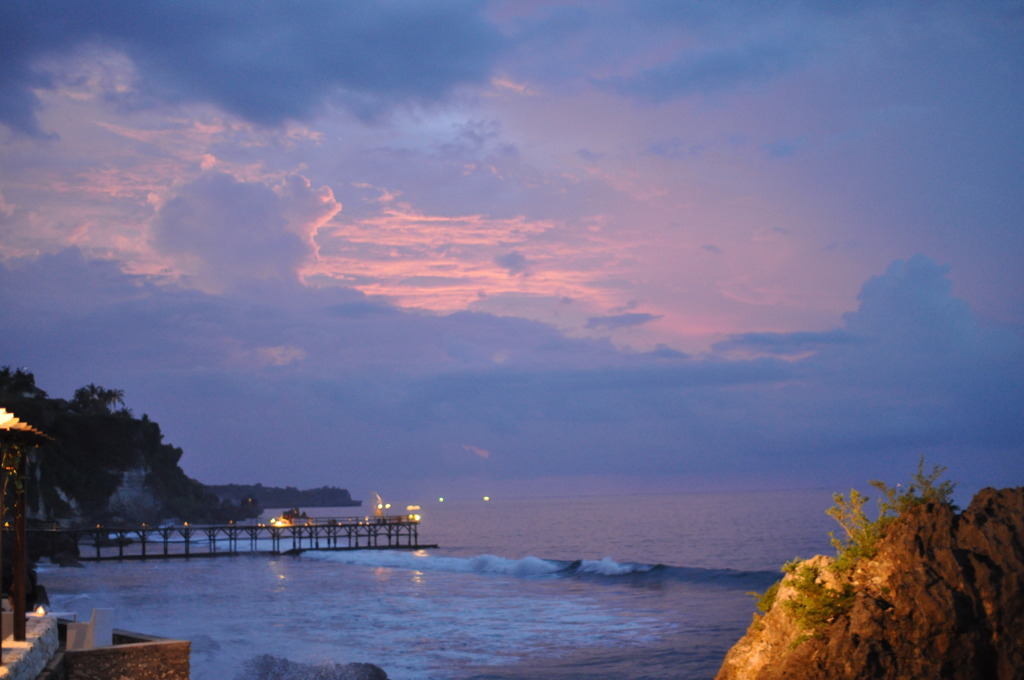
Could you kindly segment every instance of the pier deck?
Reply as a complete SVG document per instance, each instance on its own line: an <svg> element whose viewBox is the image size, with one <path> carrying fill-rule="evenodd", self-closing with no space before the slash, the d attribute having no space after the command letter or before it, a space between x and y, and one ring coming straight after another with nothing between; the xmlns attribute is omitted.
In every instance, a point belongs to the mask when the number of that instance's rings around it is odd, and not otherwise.
<svg viewBox="0 0 1024 680"><path fill-rule="evenodd" d="M419 518L415 515L398 516L303 519L290 524L232 523L221 525L177 525L125 527L62 528L29 530L30 538L58 546L78 546L78 559L85 561L205 557L260 553L267 554L297 554L307 550L330 550L397 549L412 550L438 547L419 544Z"/></svg>

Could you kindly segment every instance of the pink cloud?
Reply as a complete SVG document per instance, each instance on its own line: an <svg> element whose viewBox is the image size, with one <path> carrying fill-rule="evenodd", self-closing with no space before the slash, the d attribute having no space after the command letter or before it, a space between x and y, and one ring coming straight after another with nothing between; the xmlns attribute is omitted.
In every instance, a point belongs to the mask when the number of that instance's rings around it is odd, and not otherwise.
<svg viewBox="0 0 1024 680"><path fill-rule="evenodd" d="M369 295L385 297L402 306L449 312L467 308L483 297L512 294L529 297L591 297L603 295L593 284L592 262L613 263L616 257L609 243L594 236L581 245L576 237L571 245L563 240L568 234L558 222L520 217L501 219L478 214L454 216L423 214L407 204L389 204L381 213L356 221L337 220L320 228L317 237L319 256L317 262L303 270L307 279L328 278L339 280ZM512 276L522 270L529 261L530 276ZM516 253L517 266L510 268L510 252Z"/></svg>
<svg viewBox="0 0 1024 680"><path fill-rule="evenodd" d="M475 454L481 458L486 459L490 457L491 453L487 450L479 447L466 444L462 444L462 448L467 451Z"/></svg>

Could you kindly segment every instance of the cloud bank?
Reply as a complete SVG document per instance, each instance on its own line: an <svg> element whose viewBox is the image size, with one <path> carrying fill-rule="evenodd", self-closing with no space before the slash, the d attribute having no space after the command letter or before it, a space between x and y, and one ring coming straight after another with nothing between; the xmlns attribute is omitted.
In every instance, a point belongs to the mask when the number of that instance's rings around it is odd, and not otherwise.
<svg viewBox="0 0 1024 680"><path fill-rule="evenodd" d="M366 119L402 104L440 102L462 83L479 83L487 78L502 38L482 17L480 3L460 2L424 5L390 1L356 4L315 0L303 3L265 2L111 2L99 8L72 1L12 2L0 6L0 49L5 66L0 84L0 121L22 134L42 134L35 115L40 103L33 90L56 87L59 76L40 68L40 60L106 45L129 56L137 69L141 88L131 105L144 105L151 100L208 102L256 123L278 125L289 119L305 119L327 102L335 103Z"/></svg>
<svg viewBox="0 0 1024 680"><path fill-rule="evenodd" d="M873 477L903 478L922 453L981 484L1020 483L1024 229L1024 151L1019 147L1024 15L1003 3L867 3L838 7L802 2L446 2L106 2L0 2L0 362L28 367L57 396L90 382L125 390L131 407L160 421L192 474L207 481L338 483L364 494L390 483L416 493L511 490L559 493L575 483L622 491L733 485L855 485ZM253 480L230 479L242 460Z"/></svg>
<svg viewBox="0 0 1024 680"><path fill-rule="evenodd" d="M982 461L1010 477L1024 472L1019 458L1007 455L1023 438L1024 372L1020 336L979 327L964 302L951 296L947 269L922 256L896 262L864 285L858 306L834 332L738 336L722 344L718 354L694 357L626 352L596 340L573 340L543 324L482 314L427 316L372 304L353 290L278 286L215 295L154 285L73 252L13 262L0 269L5 356L13 365L35 367L40 384L57 396L102 375L103 384L125 389L128 405L159 420L171 441L186 448L185 467L209 483L232 480L240 459L254 477L312 486L326 474L346 476L358 484L381 478L411 494L448 493L487 484L512 488L533 478L642 477L655 485L718 476L746 484L863 474L868 470L901 475L922 453L935 460ZM971 468L961 462L953 473L971 483Z"/></svg>

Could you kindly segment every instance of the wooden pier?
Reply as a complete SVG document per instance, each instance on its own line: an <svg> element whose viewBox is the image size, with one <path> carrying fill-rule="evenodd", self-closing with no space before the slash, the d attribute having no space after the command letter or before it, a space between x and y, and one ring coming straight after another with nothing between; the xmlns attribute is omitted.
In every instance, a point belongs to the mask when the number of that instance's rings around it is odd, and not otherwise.
<svg viewBox="0 0 1024 680"><path fill-rule="evenodd" d="M419 515L394 516L342 518L307 518L291 523L232 523L221 525L176 525L125 527L112 528L100 525L90 528L66 529L62 528L29 530L30 539L54 546L77 546L80 561L133 560L225 556L244 554L298 554L307 550L333 550L396 549L413 550L438 547L419 543Z"/></svg>

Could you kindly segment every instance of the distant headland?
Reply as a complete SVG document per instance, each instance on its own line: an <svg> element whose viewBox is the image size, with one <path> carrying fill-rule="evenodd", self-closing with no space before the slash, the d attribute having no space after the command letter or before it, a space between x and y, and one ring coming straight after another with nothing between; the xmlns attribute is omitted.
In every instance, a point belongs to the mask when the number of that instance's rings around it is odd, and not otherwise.
<svg viewBox="0 0 1024 680"><path fill-rule="evenodd" d="M206 485L206 489L217 496L221 501L239 505L254 502L264 508L307 507L356 507L362 504L362 500L353 500L348 489L329 486L302 490L292 487L271 487L258 483L250 484Z"/></svg>

